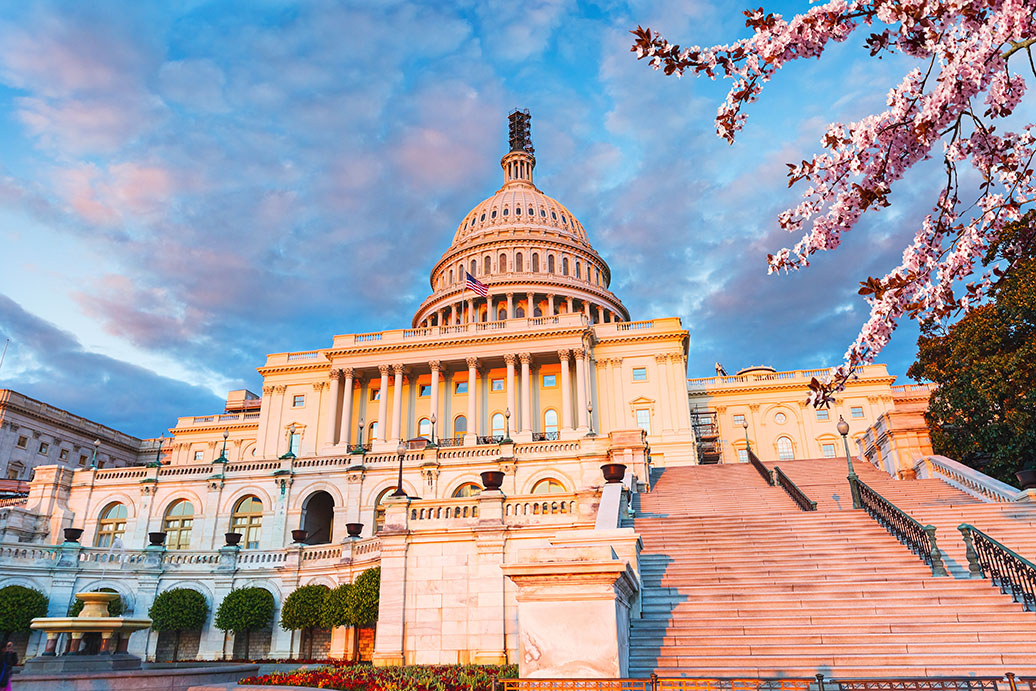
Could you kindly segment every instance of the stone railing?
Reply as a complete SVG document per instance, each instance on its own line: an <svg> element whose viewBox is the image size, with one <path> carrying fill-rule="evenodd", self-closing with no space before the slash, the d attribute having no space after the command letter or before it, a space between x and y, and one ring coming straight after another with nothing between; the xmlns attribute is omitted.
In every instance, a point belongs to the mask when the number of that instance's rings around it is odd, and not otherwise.
<svg viewBox="0 0 1036 691"><path fill-rule="evenodd" d="M925 456L916 463L914 468L918 478L939 478L956 488L980 500L991 503L1009 503L1014 501L1020 490L951 459L940 456Z"/></svg>
<svg viewBox="0 0 1036 691"><path fill-rule="evenodd" d="M158 471L158 477L172 477L196 475L212 474L212 464L195 465L191 465L174 465L161 467Z"/></svg>
<svg viewBox="0 0 1036 691"><path fill-rule="evenodd" d="M55 561L60 557L61 551L60 547L54 546L27 545L19 543L0 545L0 562L7 564L17 563L30 564L42 561Z"/></svg>
<svg viewBox="0 0 1036 691"><path fill-rule="evenodd" d="M27 504L27 497L9 497L0 499L0 508L5 507L21 506Z"/></svg>
<svg viewBox="0 0 1036 691"><path fill-rule="evenodd" d="M288 362L293 362L314 361L318 359L321 351L305 351L303 352L297 352L289 353L286 358Z"/></svg>
<svg viewBox="0 0 1036 691"><path fill-rule="evenodd" d="M578 517L578 507L575 494L567 493L563 494L514 496L507 498L504 503L504 522L509 525L523 525L531 523L568 523L575 522Z"/></svg>
<svg viewBox="0 0 1036 691"><path fill-rule="evenodd" d="M181 417L177 419L176 429L181 429L195 427L200 427L218 425L222 423L248 423L259 419L261 413L257 411L243 412L216 414L203 416Z"/></svg>
<svg viewBox="0 0 1036 691"><path fill-rule="evenodd" d="M169 550L163 556L161 562L164 565L179 566L202 565L207 568L211 565L219 562L219 554L215 551L189 550Z"/></svg>
<svg viewBox="0 0 1036 691"><path fill-rule="evenodd" d="M142 466L141 467L102 469L94 470L95 476L95 482L99 482L130 479L137 480L144 478L147 474L148 469Z"/></svg>
<svg viewBox="0 0 1036 691"><path fill-rule="evenodd" d="M264 461L234 462L227 464L226 471L228 473L260 472L277 470L281 468L281 462L278 460L268 460Z"/></svg>
<svg viewBox="0 0 1036 691"><path fill-rule="evenodd" d="M337 560L341 558L343 552L343 548L341 544L324 544L304 547L301 552L301 558L302 562Z"/></svg>
<svg viewBox="0 0 1036 691"><path fill-rule="evenodd" d="M454 499L426 500L411 503L409 510L410 529L421 529L428 523L455 522L459 520L478 518L479 502L477 498L452 498Z"/></svg>
<svg viewBox="0 0 1036 691"><path fill-rule="evenodd" d="M813 377L820 378L825 377L830 373L830 369L825 369L800 370L760 374L728 375L687 379L689 389L700 389L719 384L738 384L775 381L798 381L809 382Z"/></svg>
<svg viewBox="0 0 1036 691"><path fill-rule="evenodd" d="M380 559L381 541L377 536L354 542L352 548L352 553L354 561L366 561Z"/></svg>

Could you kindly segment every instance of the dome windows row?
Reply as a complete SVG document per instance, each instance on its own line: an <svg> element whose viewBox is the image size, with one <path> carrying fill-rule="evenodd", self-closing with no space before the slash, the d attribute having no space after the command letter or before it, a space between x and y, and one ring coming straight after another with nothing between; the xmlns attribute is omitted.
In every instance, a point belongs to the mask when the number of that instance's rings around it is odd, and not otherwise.
<svg viewBox="0 0 1036 691"><path fill-rule="evenodd" d="M524 252L516 251L511 259L507 253L499 253L495 266L492 255L486 254L480 260L475 258L460 262L455 267L440 273L437 289L444 289L451 285L466 281L465 272L475 277L487 277L495 273L500 274L509 273L508 268L514 273L526 273L526 256L530 257L528 271L532 273L541 273L544 268L547 274L559 274L563 276L571 276L605 288L600 269L578 259L571 258L567 255L534 251Z"/></svg>
<svg viewBox="0 0 1036 691"><path fill-rule="evenodd" d="M475 222L475 215L466 220L462 230L466 230L470 227L474 228ZM536 213L534 207L530 206L527 209L527 217L534 220ZM516 218L523 215L523 207L516 205L514 208L514 213ZM494 209L488 212L488 216L489 220L495 220L498 216L498 211ZM510 213L510 207L504 206L501 212L502 217L509 217ZM483 211L478 217L478 222L485 222L487 219L487 212ZM547 219L547 209L540 208L539 212L540 218ZM566 226L568 225L568 217L563 213L560 217L561 223ZM550 216L552 220L558 221L559 217L556 211L550 210Z"/></svg>

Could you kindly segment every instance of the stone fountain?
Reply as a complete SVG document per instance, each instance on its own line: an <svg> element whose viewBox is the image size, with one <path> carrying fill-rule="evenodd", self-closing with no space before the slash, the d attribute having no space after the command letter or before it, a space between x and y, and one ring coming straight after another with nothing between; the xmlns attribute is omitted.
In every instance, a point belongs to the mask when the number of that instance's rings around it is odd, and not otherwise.
<svg viewBox="0 0 1036 691"><path fill-rule="evenodd" d="M30 629L44 631L46 635L45 651L40 655L27 661L25 671L29 673L51 673L67 671L84 672L141 669L141 659L127 652L130 633L151 627L151 620L146 618L113 617L109 615L109 604L120 597L117 593L105 592L83 592L75 596L85 604L77 617L56 617L34 618L30 624ZM101 648L97 655L86 655L84 635L97 632L101 638ZM57 656L57 643L61 633L69 634L70 641L67 653ZM111 644L115 634L119 634L117 647Z"/></svg>

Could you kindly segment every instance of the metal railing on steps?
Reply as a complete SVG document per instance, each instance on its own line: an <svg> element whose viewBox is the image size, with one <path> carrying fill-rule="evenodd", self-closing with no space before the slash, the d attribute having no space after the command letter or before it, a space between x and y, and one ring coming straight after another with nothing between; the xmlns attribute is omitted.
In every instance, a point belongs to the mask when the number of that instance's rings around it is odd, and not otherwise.
<svg viewBox="0 0 1036 691"><path fill-rule="evenodd" d="M987 577L1005 594L1009 592L1015 602L1020 602L1027 611L1036 611L1036 564L1010 549L989 535L969 524L964 523L957 527L963 535L971 576Z"/></svg>
<svg viewBox="0 0 1036 691"><path fill-rule="evenodd" d="M812 500L782 471L778 465L773 468L776 484L783 488L785 491L796 503L803 511L817 511L817 502Z"/></svg>
<svg viewBox="0 0 1036 691"><path fill-rule="evenodd" d="M664 677L654 674L645 678L542 678L498 679L493 683L494 691L1027 691L1036 691L1036 679L1019 679L1011 672L1001 677L975 676L943 677L912 677L853 679L826 679L824 673L807 678L754 679L750 676L729 678Z"/></svg>
<svg viewBox="0 0 1036 691"><path fill-rule="evenodd" d="M942 556L936 541L936 528L932 525L923 526L911 516L893 504L865 483L852 476L849 484L855 483L863 509L891 534L927 564L931 567L933 576L948 576Z"/></svg>
<svg viewBox="0 0 1036 691"><path fill-rule="evenodd" d="M750 462L768 484L772 486L775 484L772 472L767 468L750 448L747 448L747 454Z"/></svg>

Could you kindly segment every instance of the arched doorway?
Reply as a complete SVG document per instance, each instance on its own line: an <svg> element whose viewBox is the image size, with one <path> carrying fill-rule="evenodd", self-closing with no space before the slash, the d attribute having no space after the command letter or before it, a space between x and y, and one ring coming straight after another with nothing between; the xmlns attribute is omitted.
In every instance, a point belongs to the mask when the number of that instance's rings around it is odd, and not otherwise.
<svg viewBox="0 0 1036 691"><path fill-rule="evenodd" d="M303 508L302 527L307 533L305 544L313 545L318 544L326 544L332 542L333 525L334 499L327 491L316 491L306 499Z"/></svg>

